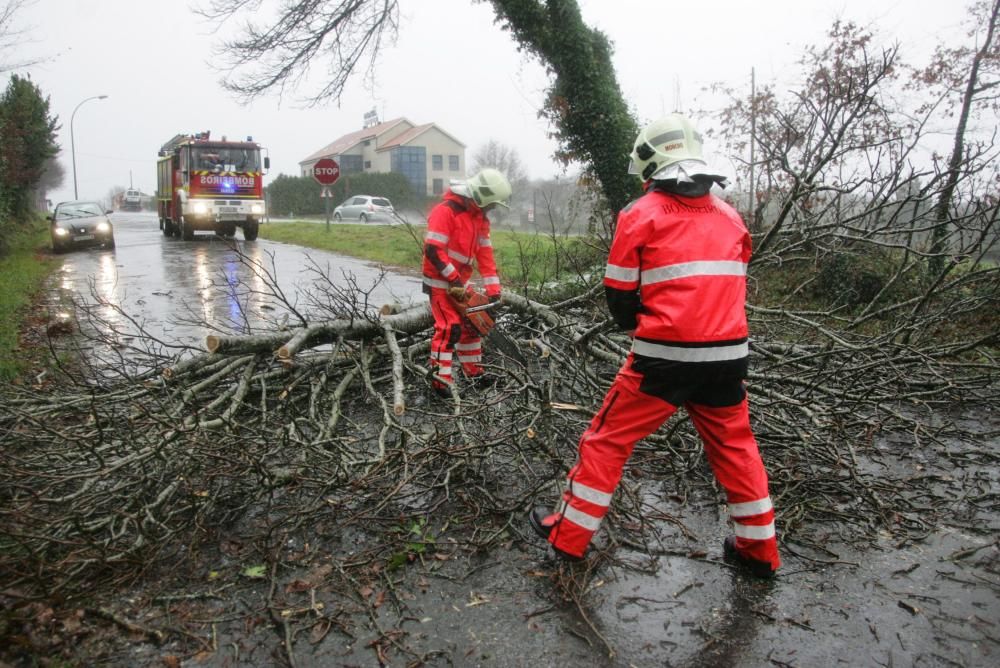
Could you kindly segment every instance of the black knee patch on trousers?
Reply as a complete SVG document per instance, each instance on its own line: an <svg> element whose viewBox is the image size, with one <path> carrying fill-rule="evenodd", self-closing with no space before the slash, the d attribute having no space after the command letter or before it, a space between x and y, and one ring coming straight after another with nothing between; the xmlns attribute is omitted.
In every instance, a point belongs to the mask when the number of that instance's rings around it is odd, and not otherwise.
<svg viewBox="0 0 1000 668"><path fill-rule="evenodd" d="M743 380L747 377L748 365L747 358L717 362L676 362L641 356L636 354L633 358L632 369L641 374L640 391L663 400L675 406L682 406L686 401L711 407L723 407L736 405L742 402L746 395Z"/></svg>
<svg viewBox="0 0 1000 668"><path fill-rule="evenodd" d="M455 324L450 327L448 338L448 344L450 348L454 348L461 338L462 332L462 326L459 324Z"/></svg>

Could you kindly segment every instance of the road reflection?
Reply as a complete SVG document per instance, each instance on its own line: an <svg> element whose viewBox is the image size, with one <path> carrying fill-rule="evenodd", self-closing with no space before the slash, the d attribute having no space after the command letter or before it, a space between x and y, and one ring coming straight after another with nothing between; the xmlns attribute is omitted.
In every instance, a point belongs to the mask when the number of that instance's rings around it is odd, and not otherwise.
<svg viewBox="0 0 1000 668"><path fill-rule="evenodd" d="M309 268L316 265L332 268L329 284L340 285L348 274L362 283L379 281L380 268L350 258L265 240L246 242L240 238L228 240L200 234L191 241L162 237L154 214L118 214L114 216L116 250L79 250L62 256L63 263L57 285L64 291L85 302L98 302L93 312L122 334L132 335L138 326L166 344L201 348L207 333L247 333L269 329L288 317L284 298L300 309L308 301L304 293L319 280ZM375 306L388 302L411 303L423 299L418 278L389 273L372 289L371 300Z"/></svg>
<svg viewBox="0 0 1000 668"><path fill-rule="evenodd" d="M92 280L91 289L92 294L102 306L100 315L109 326L117 328L124 324L124 320L121 316L120 309L122 298L118 290L119 283L118 271L115 261L115 254L110 251L103 251L99 257L97 272Z"/></svg>
<svg viewBox="0 0 1000 668"><path fill-rule="evenodd" d="M197 239L187 244L187 249L178 249L168 245L163 246L165 263L169 265L182 265L189 262L193 269L192 293L197 296L197 312L205 325L214 328L247 332L259 327L265 319L262 314L262 304L277 309L281 307L267 304L274 297L266 292L264 253L258 245L209 239L202 241Z"/></svg>

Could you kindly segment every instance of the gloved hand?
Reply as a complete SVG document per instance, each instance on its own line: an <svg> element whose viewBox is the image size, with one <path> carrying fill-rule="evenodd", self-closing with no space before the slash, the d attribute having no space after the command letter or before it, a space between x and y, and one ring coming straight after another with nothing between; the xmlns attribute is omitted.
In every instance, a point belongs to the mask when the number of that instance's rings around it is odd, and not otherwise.
<svg viewBox="0 0 1000 668"><path fill-rule="evenodd" d="M469 295L467 289L463 286L454 285L448 288L448 294L456 301L460 303L464 303L468 301Z"/></svg>

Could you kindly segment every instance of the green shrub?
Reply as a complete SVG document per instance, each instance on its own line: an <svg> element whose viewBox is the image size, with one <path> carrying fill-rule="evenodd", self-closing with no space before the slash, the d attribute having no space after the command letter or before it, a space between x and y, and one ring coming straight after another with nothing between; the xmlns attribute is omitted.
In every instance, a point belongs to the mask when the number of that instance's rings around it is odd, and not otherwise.
<svg viewBox="0 0 1000 668"><path fill-rule="evenodd" d="M364 173L342 176L334 185L329 187L332 195L330 204L331 209L351 196L364 194L386 197L391 201L396 209L419 209L423 206L424 198L414 194L408 180L403 175L396 173ZM266 188L269 213L276 216L303 215L323 215L325 211L324 201L320 196L322 187L311 177L299 177L280 174Z"/></svg>
<svg viewBox="0 0 1000 668"><path fill-rule="evenodd" d="M870 247L842 249L825 255L818 260L818 273L811 291L812 296L830 305L862 306L871 303L886 287L898 269L901 259L896 252ZM894 282L878 301L899 300L917 295L924 278L923 265L918 263L902 277Z"/></svg>

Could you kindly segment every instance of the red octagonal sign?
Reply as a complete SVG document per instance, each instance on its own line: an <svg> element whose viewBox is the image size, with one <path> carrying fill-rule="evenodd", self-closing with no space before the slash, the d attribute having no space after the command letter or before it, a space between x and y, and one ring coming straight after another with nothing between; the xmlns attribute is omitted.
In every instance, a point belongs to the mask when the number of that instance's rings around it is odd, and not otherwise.
<svg viewBox="0 0 1000 668"><path fill-rule="evenodd" d="M340 169L338 163L334 160L330 158L322 158L315 163L312 170L314 179L320 184L326 186L332 185L338 180L340 173Z"/></svg>

